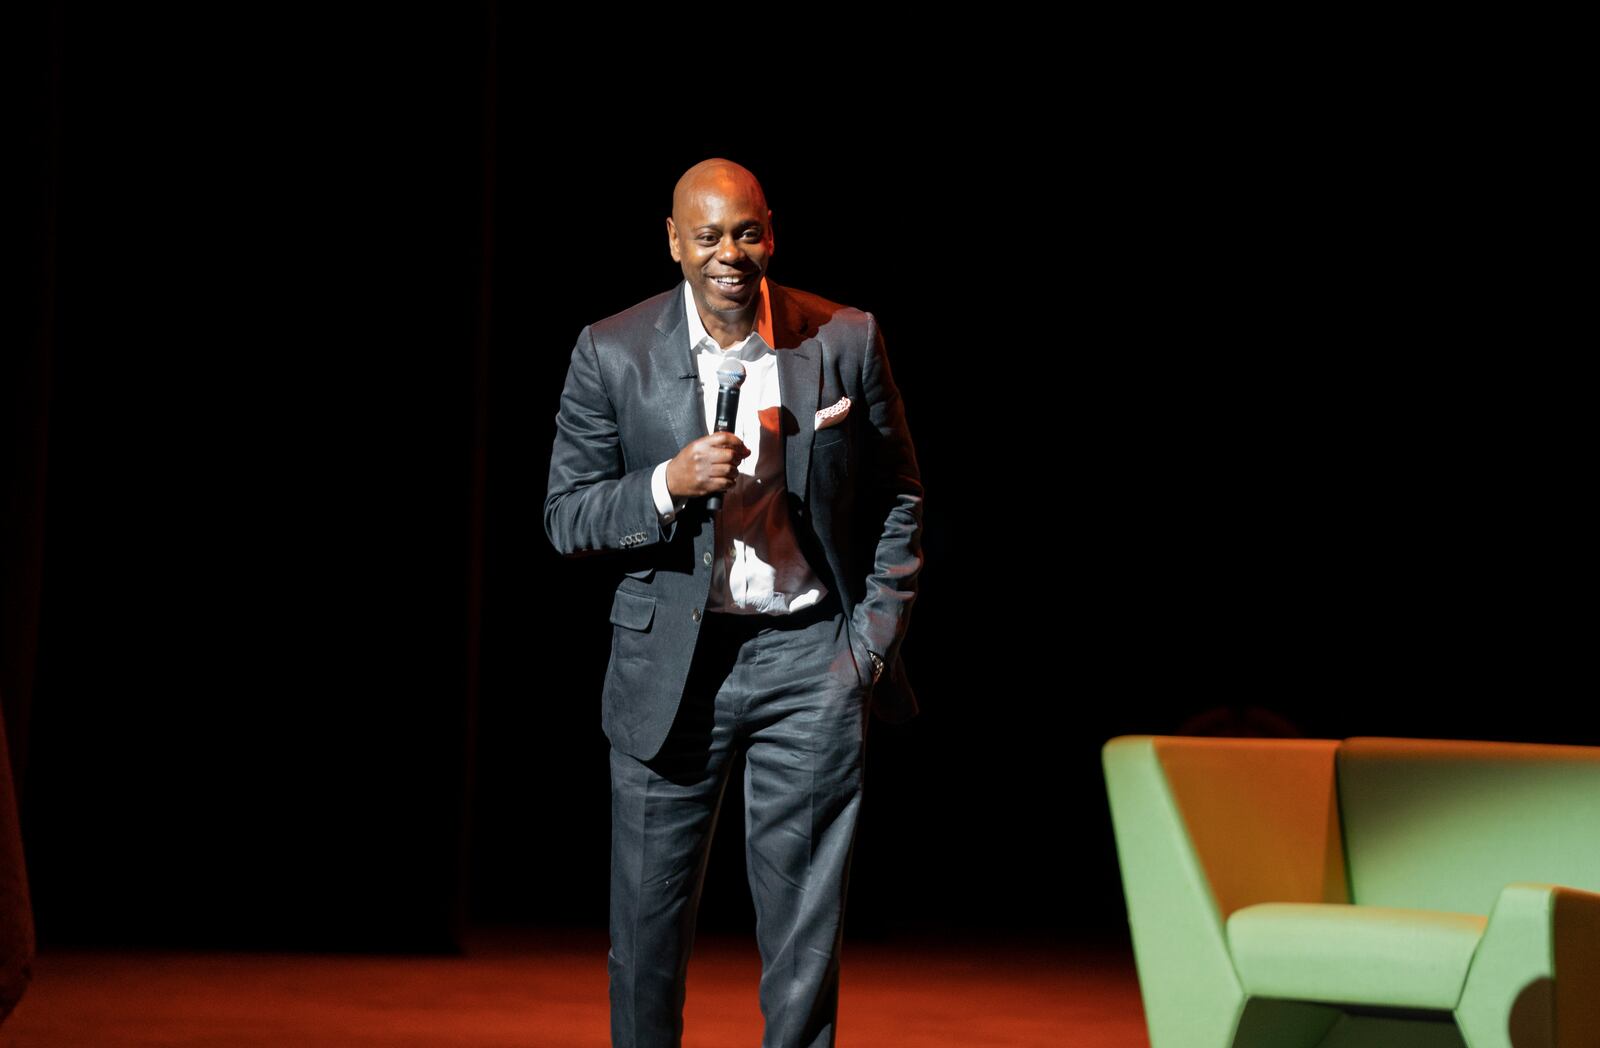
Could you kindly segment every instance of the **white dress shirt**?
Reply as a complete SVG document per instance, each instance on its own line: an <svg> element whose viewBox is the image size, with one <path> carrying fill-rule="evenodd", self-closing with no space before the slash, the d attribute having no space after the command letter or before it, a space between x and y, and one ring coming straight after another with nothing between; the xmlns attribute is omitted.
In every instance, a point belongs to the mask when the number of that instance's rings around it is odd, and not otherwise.
<svg viewBox="0 0 1600 1048"><path fill-rule="evenodd" d="M758 290L757 323L747 338L725 350L706 331L687 281L683 285L689 342L699 373L707 431L714 428L718 389L716 370L727 356L737 356L744 364L747 376L741 387L734 433L752 452L738 464L735 487L723 493L723 508L715 516L715 556L707 608L712 611L746 614L786 614L819 603L829 592L800 551L788 515L777 354L772 345L771 308L764 276ZM670 522L688 501L672 499L666 484L667 462L662 462L651 475L654 500L663 523Z"/></svg>

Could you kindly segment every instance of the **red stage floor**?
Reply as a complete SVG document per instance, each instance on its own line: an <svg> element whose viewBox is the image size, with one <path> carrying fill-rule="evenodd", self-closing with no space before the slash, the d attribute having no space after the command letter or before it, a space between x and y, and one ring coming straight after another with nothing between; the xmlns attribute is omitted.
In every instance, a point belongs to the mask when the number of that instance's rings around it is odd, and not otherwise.
<svg viewBox="0 0 1600 1048"><path fill-rule="evenodd" d="M39 956L33 985L0 1031L0 1048L277 1048L609 1048L605 934L476 932L465 957L162 951L50 951ZM957 943L853 943L846 937L838 1044L847 1048L1148 1048L1131 956L1126 950ZM701 934L691 963L684 1048L757 1048L762 1023L756 999L759 961L753 941Z"/></svg>

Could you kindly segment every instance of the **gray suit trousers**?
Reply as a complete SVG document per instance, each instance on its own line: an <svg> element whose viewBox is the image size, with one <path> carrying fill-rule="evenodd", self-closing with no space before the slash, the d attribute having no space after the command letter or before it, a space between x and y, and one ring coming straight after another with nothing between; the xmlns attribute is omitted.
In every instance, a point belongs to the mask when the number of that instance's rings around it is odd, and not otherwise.
<svg viewBox="0 0 1600 1048"><path fill-rule="evenodd" d="M613 1048L680 1048L685 982L709 848L726 785L738 754L744 754L746 860L762 966L759 1000L765 1023L763 1048L830 1048L834 1046L845 897L861 799L871 670L858 664L849 641L849 623L832 596L821 605L787 616L706 615L679 711L661 751L647 762L611 749L612 827L609 973Z"/></svg>

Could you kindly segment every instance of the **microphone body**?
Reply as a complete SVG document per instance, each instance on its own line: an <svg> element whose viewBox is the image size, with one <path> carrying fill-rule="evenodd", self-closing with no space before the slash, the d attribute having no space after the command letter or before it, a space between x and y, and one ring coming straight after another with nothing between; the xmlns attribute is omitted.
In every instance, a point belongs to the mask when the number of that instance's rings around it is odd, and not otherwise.
<svg viewBox="0 0 1600 1048"><path fill-rule="evenodd" d="M735 429L738 411L739 391L746 374L743 364L736 358L730 357L721 363L717 372L719 390L713 432L731 432ZM716 492L707 497L706 506L708 512L719 512L722 507L722 493Z"/></svg>
<svg viewBox="0 0 1600 1048"><path fill-rule="evenodd" d="M713 432L730 432L736 427L739 391L737 386L719 386L719 390Z"/></svg>

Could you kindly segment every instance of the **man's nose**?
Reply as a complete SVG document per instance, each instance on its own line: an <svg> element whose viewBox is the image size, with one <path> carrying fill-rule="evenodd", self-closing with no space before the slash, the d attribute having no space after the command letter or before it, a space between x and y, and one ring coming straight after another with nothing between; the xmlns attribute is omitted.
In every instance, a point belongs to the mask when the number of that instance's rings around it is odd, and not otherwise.
<svg viewBox="0 0 1600 1048"><path fill-rule="evenodd" d="M742 257L742 251L737 239L730 237L726 237L722 240L717 256L719 261L736 262Z"/></svg>

